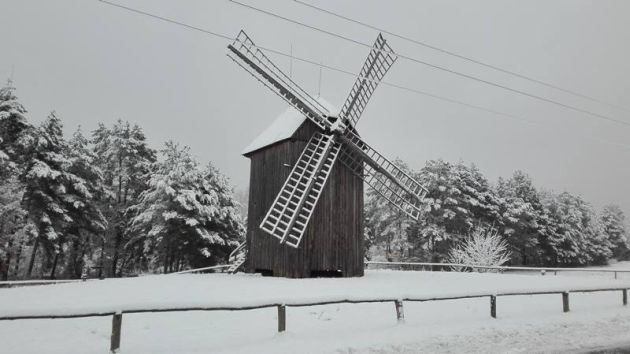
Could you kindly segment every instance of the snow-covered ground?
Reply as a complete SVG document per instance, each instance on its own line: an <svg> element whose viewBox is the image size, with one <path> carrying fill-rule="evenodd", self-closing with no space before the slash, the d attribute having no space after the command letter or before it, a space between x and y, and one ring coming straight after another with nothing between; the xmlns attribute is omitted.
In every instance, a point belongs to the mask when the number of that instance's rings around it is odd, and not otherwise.
<svg viewBox="0 0 630 354"><path fill-rule="evenodd" d="M571 294L571 312L562 314L561 295L498 297L498 319L489 318L489 298L414 303L405 301L405 324L397 324L394 305L389 303L326 305L310 307L288 307L287 312L287 331L279 335L276 331L276 308L235 311L124 314L122 331L121 353L306 353L311 352L364 353L471 352L522 352L577 351L595 347L630 346L630 308L622 306L620 291L600 293ZM113 311L144 307L159 307L213 305L253 305L268 302L292 303L337 298L390 298L515 291L630 286L630 281L601 277L562 277L531 275L428 272L368 271L365 277L353 279L311 279L295 280L244 275L168 275L20 288L0 289L0 315L27 315L43 313L65 314L86 311ZM67 319L0 321L0 351L8 353L104 353L108 351L112 317Z"/></svg>

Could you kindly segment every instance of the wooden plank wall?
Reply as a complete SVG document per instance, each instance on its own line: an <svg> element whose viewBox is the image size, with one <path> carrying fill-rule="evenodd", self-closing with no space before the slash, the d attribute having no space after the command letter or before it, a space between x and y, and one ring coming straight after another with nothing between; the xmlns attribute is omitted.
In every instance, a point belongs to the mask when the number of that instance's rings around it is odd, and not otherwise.
<svg viewBox="0 0 630 354"><path fill-rule="evenodd" d="M363 233L363 182L338 161L335 165L312 216L299 248L279 244L278 239L260 230L259 225L312 134L317 128L307 120L295 133L291 139L254 152L249 156L251 161L247 240L248 244L248 256L245 266L248 272L259 270L272 270L274 276L293 277L297 278L310 277L312 271L341 271L343 277L362 276L364 264Z"/></svg>

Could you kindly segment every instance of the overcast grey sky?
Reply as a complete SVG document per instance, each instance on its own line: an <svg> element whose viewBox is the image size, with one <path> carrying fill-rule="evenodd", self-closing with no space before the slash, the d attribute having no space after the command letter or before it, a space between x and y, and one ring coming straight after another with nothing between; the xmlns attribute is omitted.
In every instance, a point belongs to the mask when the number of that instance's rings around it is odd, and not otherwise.
<svg viewBox="0 0 630 354"><path fill-rule="evenodd" d="M54 109L65 122L67 134L80 125L89 132L100 122L111 124L120 117L142 125L152 146L158 148L168 138L188 145L201 161L212 160L240 189L248 185L249 161L239 154L285 107L284 103L225 56L227 41L105 5L96 0L0 0L0 76L9 77L12 66L18 95L36 123ZM613 201L630 213L630 149L609 143L629 145L630 126L619 125L400 59L385 80L536 121L535 125L385 86L379 86L358 127L364 138L388 157L400 157L417 170L429 159L474 162L493 182L519 168L529 173L539 187L579 194L598 207ZM338 1L306 0L319 6L461 54L619 105L630 107L630 1L593 0L461 1ZM224 0L115 0L113 1L234 37L243 27L257 44L288 52L333 66L358 73L369 49L253 12ZM629 122L630 111L615 109L528 82L386 36L397 52ZM289 0L243 1L371 44L378 33L303 7ZM355 78L326 70L322 73L321 96L340 107ZM294 79L314 95L318 92L319 67L293 62ZM288 72L289 59L269 55Z"/></svg>

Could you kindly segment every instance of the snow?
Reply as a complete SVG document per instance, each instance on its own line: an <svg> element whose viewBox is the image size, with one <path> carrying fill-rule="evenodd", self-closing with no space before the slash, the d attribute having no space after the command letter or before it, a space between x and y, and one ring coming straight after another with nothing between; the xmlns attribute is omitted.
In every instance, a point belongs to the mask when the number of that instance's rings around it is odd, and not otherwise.
<svg viewBox="0 0 630 354"><path fill-rule="evenodd" d="M314 353L327 352L350 353L483 352L531 352L533 348L543 351L566 350L576 351L595 346L630 345L630 308L622 306L620 291L571 295L571 313L562 313L560 295L499 297L497 301L498 320L489 317L489 298L404 303L406 323L397 325L393 303L343 304L287 308L287 333L276 334L276 311L273 307L259 310L127 314L123 315L121 353ZM158 308L210 305L216 306L253 305L270 302L287 304L337 298L403 298L409 296L426 297L470 293L495 293L526 290L558 290L576 288L630 286L630 279L615 280L610 277L554 276L439 272L389 271L367 271L366 277L347 279L289 279L227 274L150 276L0 290L0 315L65 314L89 311L118 311L135 308ZM109 343L111 316L99 318L0 321L0 341L7 353L87 353L106 353Z"/></svg>
<svg viewBox="0 0 630 354"><path fill-rule="evenodd" d="M258 136L241 152L245 155L262 148L281 141L290 138L293 134L302 124L306 119L306 117L296 109L290 106L281 114ZM337 112L338 110L321 97L316 100L330 112Z"/></svg>

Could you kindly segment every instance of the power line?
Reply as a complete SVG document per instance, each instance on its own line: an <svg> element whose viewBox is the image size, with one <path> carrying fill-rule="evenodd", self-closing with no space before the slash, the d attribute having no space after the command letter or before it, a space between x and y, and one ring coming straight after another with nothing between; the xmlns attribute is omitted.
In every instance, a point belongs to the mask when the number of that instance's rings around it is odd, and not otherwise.
<svg viewBox="0 0 630 354"><path fill-rule="evenodd" d="M424 91L385 81L381 81L380 84L401 90L429 97L446 102L478 110L516 120L540 126L544 126L541 123L522 117L480 106ZM105 0L96 0L102 3L115 7L146 16L210 35L226 40L233 41L237 40L236 38L216 32L208 30L171 19L115 3ZM275 49L257 45L252 45L257 48L281 56L285 57L332 71L342 73L355 78L361 78L370 81L374 80L343 69L317 62L313 60L294 56ZM600 142L606 144L617 146L625 149L630 150L630 145L609 141L594 137L583 135L579 136L583 138Z"/></svg>
<svg viewBox="0 0 630 354"><path fill-rule="evenodd" d="M293 0L294 2L304 6L330 15L359 25L368 28L384 33L415 44L421 46L467 61L507 74L544 86L551 88L579 97L587 99L591 101L610 106L621 110L630 111L628 108L615 104L611 103L571 90L510 70L506 69L472 58L463 55L449 50L444 49L410 37L395 33L379 27L348 17L300 0Z"/></svg>
<svg viewBox="0 0 630 354"><path fill-rule="evenodd" d="M97 1L116 7L139 14L147 16L167 22L188 28L197 31L208 34L228 40L232 41L235 38L225 35L204 29L181 22L153 14L129 7L116 3L111 2L106 0L97 0Z"/></svg>
<svg viewBox="0 0 630 354"><path fill-rule="evenodd" d="M383 52L384 53L396 55L401 58L442 71L503 89L515 93L549 103L568 109L619 124L630 126L630 122L625 121L566 104L550 99L527 92L496 83L471 75L460 72L412 57L387 50L376 49L370 44L366 43L317 27L262 9L234 0L227 0L227 1L266 15L329 35L359 45Z"/></svg>

